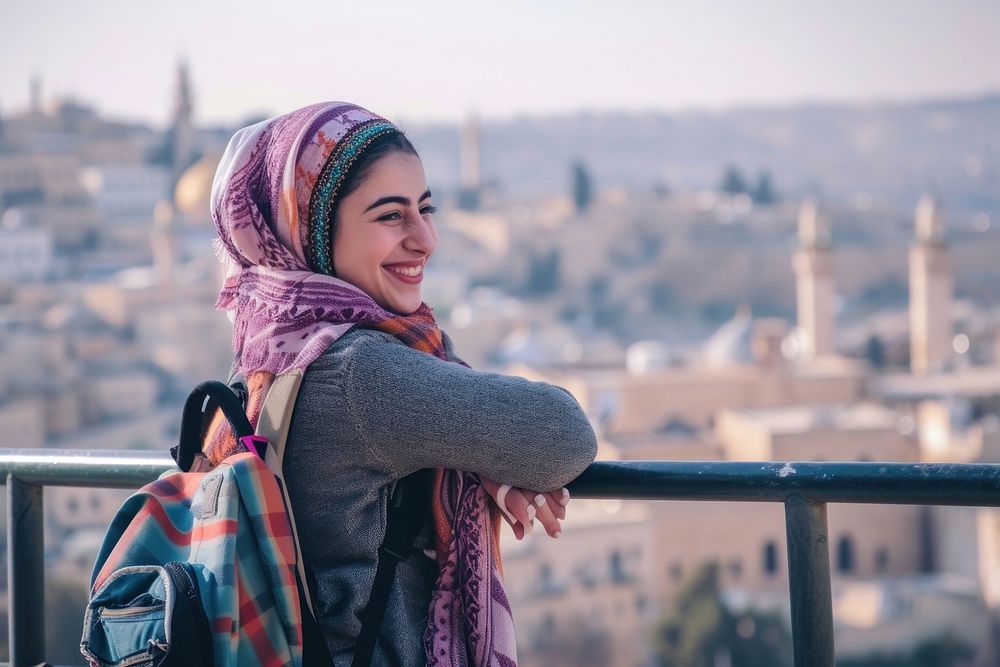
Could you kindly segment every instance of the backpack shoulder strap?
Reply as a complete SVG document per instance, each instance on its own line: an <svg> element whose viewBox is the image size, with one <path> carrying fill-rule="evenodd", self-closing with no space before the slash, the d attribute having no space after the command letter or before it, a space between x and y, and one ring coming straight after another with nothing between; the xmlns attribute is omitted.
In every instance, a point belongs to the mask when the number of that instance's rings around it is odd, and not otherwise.
<svg viewBox="0 0 1000 667"><path fill-rule="evenodd" d="M268 438L268 444L264 453L264 462L278 481L290 522L295 549L298 575L303 585L303 600L309 613L315 616L310 593L306 581L296 522L283 474L283 461L292 415L303 376L301 372L289 372L275 377L262 406L255 434Z"/></svg>
<svg viewBox="0 0 1000 667"><path fill-rule="evenodd" d="M421 470L397 482L389 504L385 537L379 551L375 579L362 619L362 626L351 667L365 666L370 664L376 639L381 628L397 565L408 556L428 510L430 470ZM264 459L266 464L278 480L289 517L296 551L299 588L309 619L304 619L304 625L316 627L314 608L307 583L295 519L283 475L283 462L292 416L303 375L302 371L292 371L275 377L263 404L255 433L269 440ZM325 650L325 641L320 637L319 641Z"/></svg>
<svg viewBox="0 0 1000 667"><path fill-rule="evenodd" d="M429 509L430 470L424 469L398 480L388 506L386 533L379 551L377 568L370 596L362 617L362 627L356 643L352 667L365 667L371 663L377 638L382 625L396 570L399 563L407 559Z"/></svg>

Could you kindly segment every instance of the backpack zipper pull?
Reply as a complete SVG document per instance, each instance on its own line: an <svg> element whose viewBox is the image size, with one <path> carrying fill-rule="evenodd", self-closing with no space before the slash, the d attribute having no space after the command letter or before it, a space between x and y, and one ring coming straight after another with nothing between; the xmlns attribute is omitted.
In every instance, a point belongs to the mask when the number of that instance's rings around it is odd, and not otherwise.
<svg viewBox="0 0 1000 667"><path fill-rule="evenodd" d="M155 638L147 640L152 649L156 649L164 653L167 653L169 649L169 644L159 641Z"/></svg>

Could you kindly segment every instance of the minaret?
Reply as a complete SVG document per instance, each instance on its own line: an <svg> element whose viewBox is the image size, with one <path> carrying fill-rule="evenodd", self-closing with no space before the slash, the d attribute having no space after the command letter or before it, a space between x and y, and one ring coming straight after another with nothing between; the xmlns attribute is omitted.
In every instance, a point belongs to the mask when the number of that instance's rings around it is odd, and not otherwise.
<svg viewBox="0 0 1000 667"><path fill-rule="evenodd" d="M913 374L923 374L943 370L951 358L952 336L951 310L952 282L950 253L945 238L944 216L938 203L931 195L924 195L918 203L915 219L916 239L909 252L910 364Z"/></svg>
<svg viewBox="0 0 1000 667"><path fill-rule="evenodd" d="M480 129L479 120L476 114L470 113L466 118L462 126L460 148L460 190L459 203L462 209L471 210L478 208L481 185L480 156Z"/></svg>
<svg viewBox="0 0 1000 667"><path fill-rule="evenodd" d="M803 357L808 359L830 356L835 353L835 295L833 282L830 234L828 223L813 200L805 199L800 206L798 221L799 248L795 252L792 263L796 276L797 320L805 342Z"/></svg>
<svg viewBox="0 0 1000 667"><path fill-rule="evenodd" d="M178 65L178 71L177 88L175 94L175 105L172 129L172 137L173 141L171 158L172 176L172 185L175 185L181 174L191 163L194 150L194 129L192 119L193 110L187 64L182 61Z"/></svg>

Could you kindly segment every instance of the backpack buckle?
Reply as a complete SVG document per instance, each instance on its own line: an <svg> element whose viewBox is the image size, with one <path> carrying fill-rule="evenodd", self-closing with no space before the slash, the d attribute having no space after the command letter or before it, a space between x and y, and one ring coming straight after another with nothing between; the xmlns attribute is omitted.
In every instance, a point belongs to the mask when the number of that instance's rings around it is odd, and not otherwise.
<svg viewBox="0 0 1000 667"><path fill-rule="evenodd" d="M252 434L239 438L240 443L249 451L257 455L259 458L264 459L265 457L266 448L269 443L268 439L263 436Z"/></svg>

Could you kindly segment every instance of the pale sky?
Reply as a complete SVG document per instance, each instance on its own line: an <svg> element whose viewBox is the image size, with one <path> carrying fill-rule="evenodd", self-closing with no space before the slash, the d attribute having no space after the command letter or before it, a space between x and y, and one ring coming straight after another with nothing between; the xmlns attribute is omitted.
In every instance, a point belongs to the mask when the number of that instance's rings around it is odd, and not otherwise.
<svg viewBox="0 0 1000 667"><path fill-rule="evenodd" d="M234 122L254 113L279 113L319 100L348 100L398 120L458 119L472 109L489 118L581 110L718 109L735 106L822 102L902 101L1000 92L1000 3L996 0L850 0L805 2L798 0L685 1L661 0L507 0L502 3L449 0L284 2L183 0L151 3L128 0L0 2L0 114L26 107L31 74L42 76L44 97L72 95L110 115L165 124L172 104L177 60L185 57L191 69L197 122Z"/></svg>

